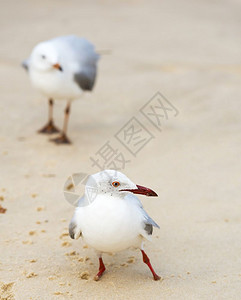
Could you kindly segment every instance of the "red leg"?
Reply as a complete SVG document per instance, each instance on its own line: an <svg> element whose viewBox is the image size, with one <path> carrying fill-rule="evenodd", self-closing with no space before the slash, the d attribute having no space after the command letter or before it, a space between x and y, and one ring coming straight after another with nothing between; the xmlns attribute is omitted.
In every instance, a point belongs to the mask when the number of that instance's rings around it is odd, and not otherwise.
<svg viewBox="0 0 241 300"><path fill-rule="evenodd" d="M162 278L156 274L150 262L150 259L149 258L144 251L145 250L141 250L143 258L143 262L148 265L149 268L153 275L153 279L155 280L159 280Z"/></svg>
<svg viewBox="0 0 241 300"><path fill-rule="evenodd" d="M53 120L53 109L54 101L51 99L49 99L49 120L48 122L44 127L39 130L38 129L38 133L51 134L59 132L59 129L55 127Z"/></svg>
<svg viewBox="0 0 241 300"><path fill-rule="evenodd" d="M69 120L70 108L71 102L68 102L65 110L65 116L63 130L60 136L50 140L51 141L55 142L57 144L71 144L71 143L66 134L67 130L68 120Z"/></svg>
<svg viewBox="0 0 241 300"><path fill-rule="evenodd" d="M95 277L94 278L95 281L98 281L102 276L105 270L105 266L103 262L102 257L99 257L99 271Z"/></svg>

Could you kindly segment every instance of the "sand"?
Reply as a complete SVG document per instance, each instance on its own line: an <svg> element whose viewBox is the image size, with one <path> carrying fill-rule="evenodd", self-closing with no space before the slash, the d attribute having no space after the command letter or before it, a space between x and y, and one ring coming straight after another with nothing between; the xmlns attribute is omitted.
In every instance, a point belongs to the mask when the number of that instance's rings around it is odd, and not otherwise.
<svg viewBox="0 0 241 300"><path fill-rule="evenodd" d="M90 2L54 0L50 1L6 1L1 3L0 16L0 122L0 198L0 287L1 299L219 299L240 299L241 289L241 227L240 152L241 112L240 9L240 1L225 1L125 1L121 2L97 1ZM74 209L63 197L63 186L69 175L77 172L94 173L100 170L89 161L107 141L130 160L123 170L134 182L151 188L159 194L158 198L141 197L144 207L160 226L160 230L155 229L152 243L147 243L146 249L157 272L164 280L154 283L148 268L142 263L139 251L128 250L112 256L104 255L107 271L99 283L92 280L98 269L98 262L94 252L79 241L72 241L67 234L67 228ZM49 137L35 133L47 120L47 101L31 88L27 75L20 66L21 61L28 56L32 48L38 42L55 36L72 33L86 37L94 43L98 50L110 50L111 54L102 56L99 65L99 74L95 90L73 104L68 135L74 143L70 146L56 146L48 141ZM153 138L135 155L131 154L114 136L133 117L137 118L149 131ZM167 120L163 118L160 132L139 111L159 90L179 112L175 118L173 114ZM58 102L55 107L56 124L62 127L64 102Z"/></svg>

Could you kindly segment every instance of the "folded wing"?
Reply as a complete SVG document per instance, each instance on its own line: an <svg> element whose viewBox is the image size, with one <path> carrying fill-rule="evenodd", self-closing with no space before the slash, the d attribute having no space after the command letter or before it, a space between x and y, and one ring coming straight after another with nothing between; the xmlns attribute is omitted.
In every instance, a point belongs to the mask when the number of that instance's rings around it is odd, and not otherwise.
<svg viewBox="0 0 241 300"><path fill-rule="evenodd" d="M78 219L78 208L76 208L74 215L69 225L69 234L72 239L77 239L82 235L82 231L80 225L78 221L79 217Z"/></svg>
<svg viewBox="0 0 241 300"><path fill-rule="evenodd" d="M150 238L153 232L153 226L159 228L160 228L158 224L152 219L144 209L142 204L139 199L139 198L132 194L128 194L126 197L128 200L129 201L133 202L136 206L138 206L141 212L142 218L142 229L140 234L147 239L150 240Z"/></svg>

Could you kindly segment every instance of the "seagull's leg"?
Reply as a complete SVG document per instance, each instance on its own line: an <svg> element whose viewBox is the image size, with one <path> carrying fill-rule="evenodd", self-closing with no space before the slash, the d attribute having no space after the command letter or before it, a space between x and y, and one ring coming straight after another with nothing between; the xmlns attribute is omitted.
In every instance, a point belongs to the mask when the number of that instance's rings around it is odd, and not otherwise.
<svg viewBox="0 0 241 300"><path fill-rule="evenodd" d="M103 262L101 255L99 258L99 272L97 274L94 278L95 281L98 281L102 276L105 270L105 266Z"/></svg>
<svg viewBox="0 0 241 300"><path fill-rule="evenodd" d="M58 144L71 144L71 143L66 134L70 111L71 102L70 100L67 104L65 111L65 115L64 122L63 130L60 136L56 138L50 140Z"/></svg>
<svg viewBox="0 0 241 300"><path fill-rule="evenodd" d="M141 249L142 254L143 258L143 262L148 266L153 275L153 279L155 280L159 280L162 278L156 274L150 262L150 259L149 258L143 249Z"/></svg>
<svg viewBox="0 0 241 300"><path fill-rule="evenodd" d="M49 99L49 120L47 124L42 128L39 130L37 131L40 133L51 134L59 132L59 129L55 127L53 120L53 107L54 101L51 99Z"/></svg>

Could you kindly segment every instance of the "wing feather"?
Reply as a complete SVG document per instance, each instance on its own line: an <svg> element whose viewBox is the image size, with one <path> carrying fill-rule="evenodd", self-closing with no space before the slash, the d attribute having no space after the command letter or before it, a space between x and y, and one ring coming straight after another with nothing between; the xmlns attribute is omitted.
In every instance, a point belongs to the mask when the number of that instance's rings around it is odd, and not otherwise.
<svg viewBox="0 0 241 300"><path fill-rule="evenodd" d="M77 239L82 235L82 231L80 225L78 221L79 220L78 211L79 208L76 208L74 215L69 225L69 234L72 239Z"/></svg>
<svg viewBox="0 0 241 300"><path fill-rule="evenodd" d="M29 59L25 59L22 63L23 64L21 64L23 68L27 71L29 70Z"/></svg>
<svg viewBox="0 0 241 300"><path fill-rule="evenodd" d="M158 224L152 219L144 209L142 204L138 197L132 194L128 194L126 197L128 200L133 202L141 209L141 213L143 217L143 231L144 229L143 235L148 239L149 239L148 236L151 235L152 235L153 230L153 226L159 228L160 228Z"/></svg>
<svg viewBox="0 0 241 300"><path fill-rule="evenodd" d="M62 36L49 41L54 43L63 58L65 57L65 60L68 61L68 65L71 69L73 76L74 81L78 84L81 89L86 90L92 90L94 86L95 81L97 72L97 63L99 59L99 54L97 54L95 50L94 45L84 38L82 38L72 35L68 36Z"/></svg>

